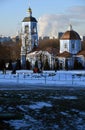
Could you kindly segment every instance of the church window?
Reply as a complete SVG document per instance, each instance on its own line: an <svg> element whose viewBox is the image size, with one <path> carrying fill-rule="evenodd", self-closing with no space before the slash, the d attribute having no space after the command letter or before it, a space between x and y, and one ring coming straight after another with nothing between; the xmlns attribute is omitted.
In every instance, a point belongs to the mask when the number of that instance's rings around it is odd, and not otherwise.
<svg viewBox="0 0 85 130"><path fill-rule="evenodd" d="M34 25L32 29L32 34L36 33L36 27Z"/></svg>
<svg viewBox="0 0 85 130"><path fill-rule="evenodd" d="M76 48L75 47L74 43L72 43L72 49Z"/></svg>
<svg viewBox="0 0 85 130"><path fill-rule="evenodd" d="M25 46L26 44L26 37L25 39Z"/></svg>
<svg viewBox="0 0 85 130"><path fill-rule="evenodd" d="M64 48L67 48L67 44L65 42Z"/></svg>
<svg viewBox="0 0 85 130"><path fill-rule="evenodd" d="M25 33L28 33L28 29L29 31L28 27L29 28L27 24L25 27Z"/></svg>

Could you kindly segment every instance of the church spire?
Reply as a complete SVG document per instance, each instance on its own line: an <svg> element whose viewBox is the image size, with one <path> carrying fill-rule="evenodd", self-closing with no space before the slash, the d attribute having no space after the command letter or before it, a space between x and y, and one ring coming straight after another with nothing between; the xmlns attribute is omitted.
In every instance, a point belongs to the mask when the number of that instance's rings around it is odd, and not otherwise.
<svg viewBox="0 0 85 130"><path fill-rule="evenodd" d="M30 0L29 1L29 6L28 11L29 17L32 17L32 9L30 7Z"/></svg>
<svg viewBox="0 0 85 130"><path fill-rule="evenodd" d="M29 17L32 17L32 10L29 6L28 11L28 13Z"/></svg>
<svg viewBox="0 0 85 130"><path fill-rule="evenodd" d="M28 0L28 4L30 8L30 0Z"/></svg>
<svg viewBox="0 0 85 130"><path fill-rule="evenodd" d="M72 29L72 25L70 24L68 28L69 31L73 30Z"/></svg>

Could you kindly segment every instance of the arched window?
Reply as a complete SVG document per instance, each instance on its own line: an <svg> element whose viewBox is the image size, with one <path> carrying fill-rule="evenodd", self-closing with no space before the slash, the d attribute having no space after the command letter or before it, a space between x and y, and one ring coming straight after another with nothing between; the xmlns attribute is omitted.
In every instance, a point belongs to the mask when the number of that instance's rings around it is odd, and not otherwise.
<svg viewBox="0 0 85 130"><path fill-rule="evenodd" d="M29 28L27 24L25 27L25 33L28 33Z"/></svg>
<svg viewBox="0 0 85 130"><path fill-rule="evenodd" d="M73 42L71 47L73 48L71 49L75 49L75 44Z"/></svg>
<svg viewBox="0 0 85 130"><path fill-rule="evenodd" d="M65 42L64 46L65 50L67 48L67 44Z"/></svg>

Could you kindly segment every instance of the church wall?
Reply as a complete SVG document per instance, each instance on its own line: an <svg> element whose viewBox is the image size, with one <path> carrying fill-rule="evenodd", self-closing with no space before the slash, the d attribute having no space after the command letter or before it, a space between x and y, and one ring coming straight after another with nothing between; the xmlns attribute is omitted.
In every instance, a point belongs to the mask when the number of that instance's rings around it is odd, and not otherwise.
<svg viewBox="0 0 85 130"><path fill-rule="evenodd" d="M80 56L76 56L76 57L79 63L80 62L82 64L85 69L85 57L82 55L78 55Z"/></svg>
<svg viewBox="0 0 85 130"><path fill-rule="evenodd" d="M62 70L62 69L65 70L65 58L63 57L58 57L57 60L58 58L59 65L59 69Z"/></svg>
<svg viewBox="0 0 85 130"><path fill-rule="evenodd" d="M21 63L22 69L25 69L26 67L26 59L25 55L22 55L21 58Z"/></svg>
<svg viewBox="0 0 85 130"><path fill-rule="evenodd" d="M35 22L23 22L22 25L22 36L23 34L22 39L22 43L24 46L25 42L26 33L25 30L25 26L28 26L28 31L27 35L28 39L31 41L30 45L31 43L31 48L33 48L35 43L36 46L38 46L38 40L37 27L37 23Z"/></svg>
<svg viewBox="0 0 85 130"><path fill-rule="evenodd" d="M69 40L60 40L60 53L63 53L65 51L69 52Z"/></svg>
<svg viewBox="0 0 85 130"><path fill-rule="evenodd" d="M79 40L70 40L69 43L69 52L72 54L77 54L81 49L81 41Z"/></svg>
<svg viewBox="0 0 85 130"><path fill-rule="evenodd" d="M74 67L74 58L72 57L73 58L69 58L68 61L68 67L69 69L73 69Z"/></svg>
<svg viewBox="0 0 85 130"><path fill-rule="evenodd" d="M75 58L73 57L69 58L61 57L57 57L59 64L59 69L63 70L68 69L70 70L74 68L74 64ZM67 65L68 67L66 69L66 59L67 61Z"/></svg>
<svg viewBox="0 0 85 130"><path fill-rule="evenodd" d="M27 59L31 62L32 66L32 68L33 70L36 60L38 61L38 65L41 66L40 63L41 65L40 57L42 54L42 58L43 66L46 60L47 57L48 61L48 62L50 66L50 68L53 68L54 67L55 59L51 54L46 51L41 51L37 52L33 53L35 52L31 53L30 52L27 56Z"/></svg>
<svg viewBox="0 0 85 130"><path fill-rule="evenodd" d="M79 40L60 40L60 53L62 53L66 51L72 54L77 54L81 49L81 41Z"/></svg>

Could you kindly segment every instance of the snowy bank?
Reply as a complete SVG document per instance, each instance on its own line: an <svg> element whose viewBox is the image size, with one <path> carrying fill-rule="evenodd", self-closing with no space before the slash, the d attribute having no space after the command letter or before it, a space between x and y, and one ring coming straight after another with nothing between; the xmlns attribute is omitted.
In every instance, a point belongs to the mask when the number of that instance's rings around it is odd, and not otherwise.
<svg viewBox="0 0 85 130"><path fill-rule="evenodd" d="M7 71L6 74L2 74L2 72L0 72L0 90L5 89L25 89L34 88L38 88L42 87L40 88L47 87L47 88L54 87L85 87L85 71L56 71L58 72L52 71L45 71L42 73L33 73L32 71L24 70L19 70L21 71L17 71L16 74L11 74L11 71Z"/></svg>

